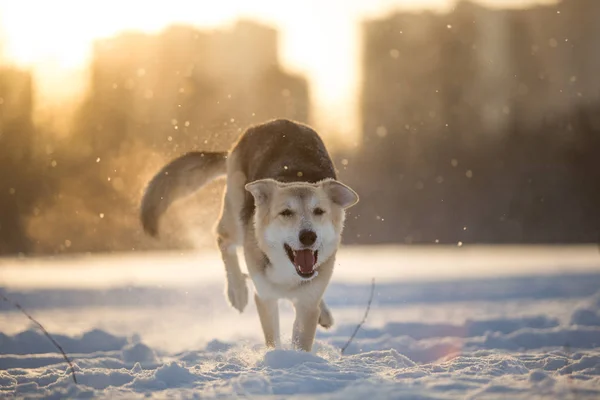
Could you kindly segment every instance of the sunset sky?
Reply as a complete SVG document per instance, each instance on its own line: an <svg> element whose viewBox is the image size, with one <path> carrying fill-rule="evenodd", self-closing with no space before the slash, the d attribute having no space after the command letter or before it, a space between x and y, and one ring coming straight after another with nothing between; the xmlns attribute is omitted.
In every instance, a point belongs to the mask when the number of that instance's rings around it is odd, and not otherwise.
<svg viewBox="0 0 600 400"><path fill-rule="evenodd" d="M84 74L74 74L83 70L89 58L92 40L114 35L123 30L139 30L147 32L156 32L173 23L184 23L202 27L220 27L231 23L241 17L251 18L278 28L280 35L280 60L288 70L305 74L311 86L313 122L321 129L350 138L356 137L358 126L357 95L360 71L357 61L360 56L359 36L360 20L383 15L395 9L449 9L455 2L451 0L309 0L294 2L270 0L241 0L197 1L171 0L167 2L154 2L135 0L89 0L85 1L69 0L0 0L0 59L5 63L34 68L39 85L39 98L43 101L58 100L78 93L83 87ZM487 4L516 6L526 2L548 3L550 0L486 0Z"/></svg>

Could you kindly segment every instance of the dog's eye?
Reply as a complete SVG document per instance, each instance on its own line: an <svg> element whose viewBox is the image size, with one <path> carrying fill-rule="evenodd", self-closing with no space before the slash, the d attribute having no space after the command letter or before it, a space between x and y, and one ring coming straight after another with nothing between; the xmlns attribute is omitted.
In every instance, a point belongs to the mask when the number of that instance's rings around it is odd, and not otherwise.
<svg viewBox="0 0 600 400"><path fill-rule="evenodd" d="M278 214L285 217L289 217L293 215L294 213L293 211L289 209L286 209L282 211Z"/></svg>
<svg viewBox="0 0 600 400"><path fill-rule="evenodd" d="M325 211L321 208L315 208L313 211L314 214L319 216L325 214Z"/></svg>

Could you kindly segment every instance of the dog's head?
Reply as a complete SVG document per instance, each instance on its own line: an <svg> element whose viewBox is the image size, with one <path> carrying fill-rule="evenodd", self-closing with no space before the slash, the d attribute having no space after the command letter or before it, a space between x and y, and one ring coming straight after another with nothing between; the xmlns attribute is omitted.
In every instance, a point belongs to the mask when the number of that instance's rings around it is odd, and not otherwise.
<svg viewBox="0 0 600 400"><path fill-rule="evenodd" d="M349 187L333 179L327 179L314 184L303 182L282 183L272 179L263 179L248 183L245 187L254 197L256 209L254 220L256 236L259 248L267 255L275 268L286 268L277 273L290 277L297 274L304 279L310 279L315 276L318 266L330 258L340 243L345 216L345 210L358 202L358 195Z"/></svg>

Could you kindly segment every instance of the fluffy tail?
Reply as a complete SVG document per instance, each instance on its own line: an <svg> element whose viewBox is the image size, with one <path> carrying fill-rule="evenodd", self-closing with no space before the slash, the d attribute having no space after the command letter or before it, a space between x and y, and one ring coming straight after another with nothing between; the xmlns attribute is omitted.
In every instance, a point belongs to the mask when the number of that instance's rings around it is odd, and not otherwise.
<svg viewBox="0 0 600 400"><path fill-rule="evenodd" d="M151 236L158 236L158 223L161 216L173 202L180 198L190 195L212 180L226 173L226 166L227 152L190 152L172 161L162 168L152 179L147 186L141 202L141 221L145 232Z"/></svg>

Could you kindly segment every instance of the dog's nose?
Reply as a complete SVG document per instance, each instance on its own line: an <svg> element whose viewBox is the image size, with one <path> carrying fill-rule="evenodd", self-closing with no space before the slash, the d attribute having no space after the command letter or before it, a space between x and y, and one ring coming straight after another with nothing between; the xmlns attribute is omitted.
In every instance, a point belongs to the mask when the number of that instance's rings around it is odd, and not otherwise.
<svg viewBox="0 0 600 400"><path fill-rule="evenodd" d="M313 231L309 230L302 230L299 235L299 239L302 244L306 246L310 246L314 244L317 238L317 234Z"/></svg>

